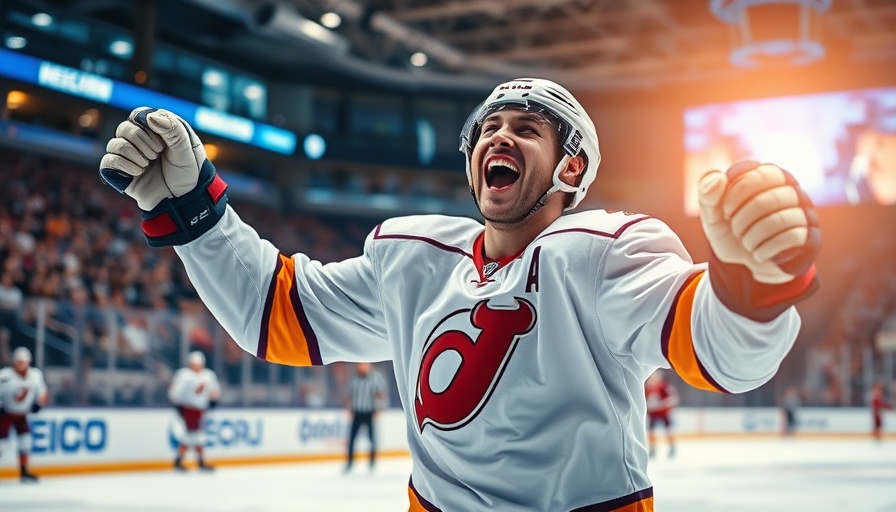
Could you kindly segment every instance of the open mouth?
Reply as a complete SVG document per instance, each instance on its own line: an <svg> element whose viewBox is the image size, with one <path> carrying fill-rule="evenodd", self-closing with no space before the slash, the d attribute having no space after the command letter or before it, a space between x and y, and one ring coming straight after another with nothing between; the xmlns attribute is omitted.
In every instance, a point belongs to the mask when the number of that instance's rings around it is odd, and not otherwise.
<svg viewBox="0 0 896 512"><path fill-rule="evenodd" d="M494 158L487 163L487 167L485 177L487 187L491 189L504 189L514 184L520 176L520 172L515 163L509 160L498 158Z"/></svg>

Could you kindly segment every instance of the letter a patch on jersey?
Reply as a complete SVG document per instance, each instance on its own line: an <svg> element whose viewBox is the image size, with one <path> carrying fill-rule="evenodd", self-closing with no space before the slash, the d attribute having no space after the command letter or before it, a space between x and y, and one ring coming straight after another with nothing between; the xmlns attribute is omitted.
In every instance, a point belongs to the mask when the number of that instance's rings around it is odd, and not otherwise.
<svg viewBox="0 0 896 512"><path fill-rule="evenodd" d="M462 427L471 421L482 409L494 390L521 337L532 330L537 320L535 308L529 301L516 297L517 309L509 309L490 306L487 301L481 301L470 310L461 310L451 314L437 325L442 326L450 319L469 311L469 322L480 332L474 341L465 331L454 329L440 331L438 326L431 334L424 347L416 385L415 412L418 427L422 433L425 426L430 425L441 430L453 430ZM446 367L450 369L450 375L444 375Z"/></svg>

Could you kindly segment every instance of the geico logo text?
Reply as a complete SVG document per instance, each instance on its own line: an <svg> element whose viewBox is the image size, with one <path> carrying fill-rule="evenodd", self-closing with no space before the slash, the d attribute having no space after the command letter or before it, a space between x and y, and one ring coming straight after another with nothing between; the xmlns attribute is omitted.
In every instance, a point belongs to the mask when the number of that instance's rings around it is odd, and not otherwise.
<svg viewBox="0 0 896 512"><path fill-rule="evenodd" d="M72 453L82 450L89 452L99 452L106 448L108 429L106 422L101 419L86 419L67 418L63 419L36 419L29 422L32 433L32 454L61 452L66 453Z"/></svg>

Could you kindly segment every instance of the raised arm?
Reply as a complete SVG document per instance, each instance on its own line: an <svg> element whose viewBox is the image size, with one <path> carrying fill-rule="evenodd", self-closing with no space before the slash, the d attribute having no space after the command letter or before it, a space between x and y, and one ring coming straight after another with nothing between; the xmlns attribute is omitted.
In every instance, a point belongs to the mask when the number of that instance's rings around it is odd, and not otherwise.
<svg viewBox="0 0 896 512"><path fill-rule="evenodd" d="M99 167L103 182L136 199L143 219L141 226L151 247L173 246L185 265L188 276L212 314L243 349L264 360L291 365L323 364L337 360L383 360L391 357L384 326L379 290L372 258L372 243L369 239L364 256L324 266L302 254L285 255L255 232L227 204L227 187L210 162L197 135L185 121L169 111L144 107L133 110L128 120L120 124Z"/></svg>
<svg viewBox="0 0 896 512"><path fill-rule="evenodd" d="M705 390L736 393L754 389L771 379L795 341L801 323L794 305L817 289L814 263L821 239L813 206L794 179L776 167L748 162L735 165L726 174L712 173L701 182L702 223L713 252L707 264L694 265L675 234L659 220L647 219L633 224L615 241L608 254L597 302L608 344L620 356L631 355L642 364L646 376L657 366L670 367L692 386ZM615 296L635 294L639 301L614 301Z"/></svg>

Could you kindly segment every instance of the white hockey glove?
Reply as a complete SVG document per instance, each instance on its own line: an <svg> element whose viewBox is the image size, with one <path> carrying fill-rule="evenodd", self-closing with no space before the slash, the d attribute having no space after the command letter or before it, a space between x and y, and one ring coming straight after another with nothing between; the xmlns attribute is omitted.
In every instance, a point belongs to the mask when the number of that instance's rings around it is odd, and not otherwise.
<svg viewBox="0 0 896 512"><path fill-rule="evenodd" d="M725 174L715 171L703 176L698 185L702 226L712 249L709 261L709 273L714 294L732 311L759 322L770 321L817 290L818 286L814 263L819 253L821 236L817 215L811 201L790 174L774 165L745 161L731 166Z"/></svg>
<svg viewBox="0 0 896 512"><path fill-rule="evenodd" d="M134 198L137 202L143 218L141 225L149 245L155 247L184 244L195 239L213 227L224 213L227 204L226 185L206 156L205 150L198 137L186 121L168 110L140 107L132 111L127 121L120 123L116 131L116 137L110 140L100 164L100 176L103 181L117 190Z"/></svg>
<svg viewBox="0 0 896 512"><path fill-rule="evenodd" d="M809 271L817 257L820 247L820 231L817 215L811 201L790 174L775 165L746 161L731 166L725 174L715 170L703 176L698 183L701 223L715 257L722 262L747 266L755 282L776 285L787 283Z"/></svg>

